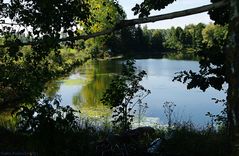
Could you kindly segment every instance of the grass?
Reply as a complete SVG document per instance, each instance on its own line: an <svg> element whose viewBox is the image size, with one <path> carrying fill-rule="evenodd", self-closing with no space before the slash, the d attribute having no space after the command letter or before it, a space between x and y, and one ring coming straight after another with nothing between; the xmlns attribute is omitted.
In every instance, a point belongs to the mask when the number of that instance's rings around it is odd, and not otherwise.
<svg viewBox="0 0 239 156"><path fill-rule="evenodd" d="M164 150L166 154L171 155L192 156L200 156L204 155L213 156L227 156L229 152L227 147L228 145L228 139L227 135L219 132L214 131L210 131L209 129L200 130L189 127L186 125L181 125L169 131L166 133L171 135L169 139L165 142L164 146Z"/></svg>
<svg viewBox="0 0 239 156"><path fill-rule="evenodd" d="M128 152L128 155L145 155L148 147L151 142L157 138L165 138L165 141L161 145L161 150L165 156L201 156L205 155L212 156L227 156L228 152L227 143L228 136L221 132L212 131L208 129L199 130L188 124L182 124L178 125L173 128L157 128L154 133L140 138L134 137L132 139L128 136L127 141L122 141L122 137L113 133L108 125L101 129L97 129L95 126L95 122L85 118L80 120L78 128L65 132L50 130L50 128L47 132L36 134L27 134L7 128L4 125L0 126L0 152L17 152L36 153L39 155L78 155L87 156L100 155L110 149L110 153L114 155L119 155L126 151ZM121 149L124 145L126 149ZM102 149L96 149L100 147ZM159 153L154 155L160 155Z"/></svg>
<svg viewBox="0 0 239 156"><path fill-rule="evenodd" d="M101 120L81 116L81 117L75 116L74 111L68 107L58 107L54 108L50 103L58 101L48 99L50 100L45 100L45 104L40 103L40 104L29 108L27 107L21 111L17 112L21 115L16 118L10 118L9 113L2 114L0 120L0 155L7 153L17 154L24 153L43 156L62 156L60 155L69 156L79 155L84 156L112 155L121 156L125 155L130 156L143 156L148 155L147 150L151 142L156 139L160 138L162 141L154 156L227 156L229 152L228 143L228 136L224 129L215 129L208 127L201 129L195 127L192 122L177 122L171 127L159 126L154 128L154 131L133 130L117 133L118 129L112 129L109 118L105 117Z"/></svg>

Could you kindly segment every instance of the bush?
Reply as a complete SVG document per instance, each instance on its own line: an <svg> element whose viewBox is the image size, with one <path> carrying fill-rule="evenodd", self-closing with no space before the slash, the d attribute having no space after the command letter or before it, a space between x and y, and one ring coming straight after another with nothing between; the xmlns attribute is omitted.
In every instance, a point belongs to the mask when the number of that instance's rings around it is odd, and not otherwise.
<svg viewBox="0 0 239 156"><path fill-rule="evenodd" d="M115 128L121 131L125 131L131 128L131 124L133 121L134 115L136 111L134 108L137 104L142 105L142 101L149 93L150 95L150 90L145 89L140 83L140 82L146 74L147 73L143 70L136 73L137 68L134 65L135 61L131 60L128 60L123 66L122 72L121 74L116 76L112 81L109 88L106 91L101 100L103 104L110 105L113 110L113 116L112 114L113 121L112 121ZM144 105L148 105L145 102Z"/></svg>

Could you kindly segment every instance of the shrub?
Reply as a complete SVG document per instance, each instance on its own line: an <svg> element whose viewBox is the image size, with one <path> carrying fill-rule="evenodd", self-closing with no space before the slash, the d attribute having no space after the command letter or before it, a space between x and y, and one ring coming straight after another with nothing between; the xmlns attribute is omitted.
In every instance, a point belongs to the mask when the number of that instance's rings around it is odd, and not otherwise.
<svg viewBox="0 0 239 156"><path fill-rule="evenodd" d="M113 121L112 121L115 128L117 128L121 131L125 131L129 129L130 129L136 110L133 108L138 104L142 105L142 101L149 93L150 95L150 90L145 89L140 83L141 80L142 82L143 77L146 76L146 72L144 70L140 71L137 74L137 69L134 65L136 61L130 60L128 60L123 66L122 72L121 74L116 76L112 81L109 88L108 88L104 94L102 99L101 100L103 104L109 105L112 107L113 111L113 116L112 114Z"/></svg>

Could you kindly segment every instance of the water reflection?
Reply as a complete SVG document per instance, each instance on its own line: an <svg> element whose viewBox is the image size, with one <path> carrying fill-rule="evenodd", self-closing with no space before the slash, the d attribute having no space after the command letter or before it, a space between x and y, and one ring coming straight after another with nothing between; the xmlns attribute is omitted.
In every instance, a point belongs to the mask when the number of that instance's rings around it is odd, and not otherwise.
<svg viewBox="0 0 239 156"><path fill-rule="evenodd" d="M84 73L87 83L83 85L82 89L77 94L73 96L73 104L76 108L80 109L83 114L87 114L87 116L94 117L98 117L107 116L111 115L111 112L108 106L103 105L100 101L104 93L115 74L119 73L121 69L121 63L114 61L94 61L86 64L79 69L79 73L82 74Z"/></svg>
<svg viewBox="0 0 239 156"><path fill-rule="evenodd" d="M46 88L45 93L48 97L52 97L56 96L56 94L59 90L61 85L62 84L56 81L54 81L52 82L47 83L47 90Z"/></svg>
<svg viewBox="0 0 239 156"><path fill-rule="evenodd" d="M87 114L89 116L105 116L110 114L109 108L108 107L103 105L100 101L104 92L108 86L108 82L110 82L112 78L112 76L110 75L103 75L94 73L91 78L91 81L88 81L88 83L82 87L82 88L77 94L73 96L73 104L76 108L80 109L83 114Z"/></svg>
<svg viewBox="0 0 239 156"><path fill-rule="evenodd" d="M67 79L63 80L61 86L60 83L52 83L48 86L48 90L46 92L47 96L52 96L56 94L56 92L62 96L62 104L72 105L75 109L80 110L83 115L87 115L89 117L101 117L110 116L111 112L109 106L106 106L101 103L100 100L102 98L103 94L109 85L114 76L114 75L118 74L121 70L122 65L120 61L90 61L85 64L74 71ZM71 92L68 88L69 87L73 89ZM72 98L66 97L66 94ZM74 88L77 89L77 91L74 91Z"/></svg>
<svg viewBox="0 0 239 156"><path fill-rule="evenodd" d="M161 124L167 123L163 110L163 103L170 100L176 104L174 117L178 120L191 120L199 125L205 125L210 119L204 115L208 112L211 112L217 114L223 109L221 105L215 105L211 98L216 98L220 99L225 98L225 93L222 91L220 92L213 89L209 89L205 92L203 92L198 89L187 90L185 85L178 82L172 82L175 73L184 70L192 70L197 71L199 67L198 62L192 61L176 61L164 59L145 59L141 60L136 60L136 65L139 69L143 69L148 73L147 77L143 79L142 83L145 88L151 90L151 94L145 99L149 107L146 111L146 122L149 119L154 122L160 121ZM122 65L122 61L116 60L110 61L97 61L89 62L75 70L72 75L64 80L55 82L55 84L50 86L46 94L53 95L56 93L62 95L62 105L71 105L76 109L80 109L82 113L92 117L98 117L107 116L111 114L108 106L103 106L100 101L101 98L105 90L108 86L114 75L120 73Z"/></svg>

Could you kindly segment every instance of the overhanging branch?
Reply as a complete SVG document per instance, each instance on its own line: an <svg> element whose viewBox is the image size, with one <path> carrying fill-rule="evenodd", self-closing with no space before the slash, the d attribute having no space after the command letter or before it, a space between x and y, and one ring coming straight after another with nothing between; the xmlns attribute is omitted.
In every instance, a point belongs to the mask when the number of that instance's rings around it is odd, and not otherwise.
<svg viewBox="0 0 239 156"><path fill-rule="evenodd" d="M159 21L164 20L176 18L180 17L187 16L191 15L205 12L211 10L215 9L228 5L228 1L224 0L213 4L205 5L203 6L190 9L179 11L171 13L165 14L154 16L149 17L140 19L134 19L122 21L124 23L127 25L131 25L147 23Z"/></svg>
<svg viewBox="0 0 239 156"><path fill-rule="evenodd" d="M120 21L114 28L105 30L103 31L87 35L78 36L71 39L76 40L82 39L84 40L102 35L108 34L116 30L118 30L125 27L132 26L138 24L148 23L153 22L159 21L176 18L180 17L187 16L204 12L222 7L228 5L228 2L224 0L216 3L203 6L185 10L171 13L154 16L143 18L136 19L124 20ZM71 38L63 38L65 39L61 39L60 41L67 41Z"/></svg>
<svg viewBox="0 0 239 156"><path fill-rule="evenodd" d="M228 5L229 2L226 0L224 0L219 2L190 9L170 13L143 18L136 19L124 20L121 21L112 28L91 34L77 36L75 37L69 37L63 38L58 40L58 42L72 41L79 40L85 40L99 36L108 34L125 27L132 26L137 24L141 24L159 21L170 19L187 16L196 14L219 8L224 6ZM22 43L21 46L28 45L32 45L37 43L33 42L28 42L26 43ZM2 45L1 47L7 47L3 45Z"/></svg>

